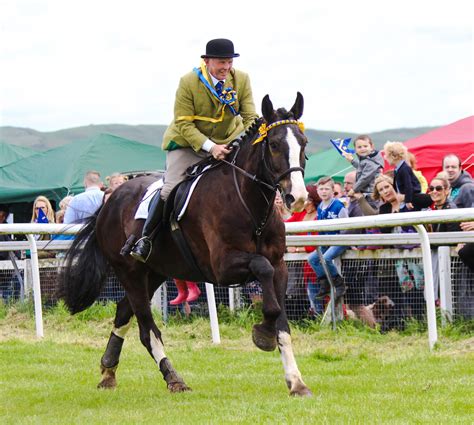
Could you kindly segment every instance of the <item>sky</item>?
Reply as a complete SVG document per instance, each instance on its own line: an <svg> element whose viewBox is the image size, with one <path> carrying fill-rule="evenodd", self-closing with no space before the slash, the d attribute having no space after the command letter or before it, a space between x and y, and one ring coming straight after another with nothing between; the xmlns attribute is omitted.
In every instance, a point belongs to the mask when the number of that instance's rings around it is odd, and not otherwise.
<svg viewBox="0 0 474 425"><path fill-rule="evenodd" d="M474 114L473 66L474 56L473 42L474 2L470 0L399 0L395 2L364 0L305 1L291 0L217 2L134 0L0 0L0 126L17 126L49 131L92 124L169 124L172 120L175 93L180 77L199 64L207 41L214 38L230 38L241 57L234 59L234 66L250 74L256 107L259 114L262 96L269 94L275 107L292 107L298 90L304 95L305 108L302 120L307 128L363 133L393 128L443 125Z"/></svg>

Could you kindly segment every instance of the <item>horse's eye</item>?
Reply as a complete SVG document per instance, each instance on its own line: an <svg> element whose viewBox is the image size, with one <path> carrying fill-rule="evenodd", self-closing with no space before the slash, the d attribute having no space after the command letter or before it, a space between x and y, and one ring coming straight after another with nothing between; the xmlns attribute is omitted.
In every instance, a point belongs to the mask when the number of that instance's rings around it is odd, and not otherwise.
<svg viewBox="0 0 474 425"><path fill-rule="evenodd" d="M278 143L275 141L271 141L270 140L269 145L272 150L277 150L278 148Z"/></svg>

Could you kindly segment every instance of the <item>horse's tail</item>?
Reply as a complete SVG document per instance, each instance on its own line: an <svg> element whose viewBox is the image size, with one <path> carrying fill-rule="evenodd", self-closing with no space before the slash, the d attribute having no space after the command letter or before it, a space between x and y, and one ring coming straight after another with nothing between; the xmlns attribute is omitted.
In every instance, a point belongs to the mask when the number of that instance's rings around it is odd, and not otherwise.
<svg viewBox="0 0 474 425"><path fill-rule="evenodd" d="M98 297L105 282L108 269L108 264L106 259L99 247L96 232L96 221L101 208L92 216L88 219L84 227L76 236L73 243L66 254L64 265L58 277L58 297L63 299L71 313L74 314L84 310L90 306Z"/></svg>

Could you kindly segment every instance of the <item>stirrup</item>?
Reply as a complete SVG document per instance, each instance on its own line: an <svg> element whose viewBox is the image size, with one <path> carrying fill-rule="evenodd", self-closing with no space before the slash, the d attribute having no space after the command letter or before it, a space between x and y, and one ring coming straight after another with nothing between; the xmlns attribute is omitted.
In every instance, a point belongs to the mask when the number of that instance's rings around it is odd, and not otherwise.
<svg viewBox="0 0 474 425"><path fill-rule="evenodd" d="M143 236L145 237L140 238L135 244L130 254L134 259L141 262L146 263L146 262L150 256L152 251L152 242L147 236ZM137 247L138 249L139 244L143 244L144 248L148 250L148 254L144 257L142 252L136 252Z"/></svg>

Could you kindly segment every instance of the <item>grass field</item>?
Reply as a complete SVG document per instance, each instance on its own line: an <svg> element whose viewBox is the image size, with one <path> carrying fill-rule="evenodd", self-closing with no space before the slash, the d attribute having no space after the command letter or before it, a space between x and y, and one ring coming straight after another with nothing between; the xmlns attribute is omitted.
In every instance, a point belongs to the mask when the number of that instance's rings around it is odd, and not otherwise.
<svg viewBox="0 0 474 425"><path fill-rule="evenodd" d="M303 399L290 398L283 379L283 370L278 353L263 353L253 346L250 335L251 318L240 314L236 319L222 314L221 333L222 344L216 346L211 343L209 323L203 319L188 321L175 320L161 327L168 357L193 391L180 394L169 394L161 375L139 340L136 323L130 332L125 343L118 374L118 388L112 391L95 389L99 379L99 362L110 332L114 307L92 306L88 311L72 317L60 306L46 313L44 317L45 338L36 340L32 307L0 307L0 424L193 424L208 423L217 424L236 423L240 424L399 423L474 423L474 340L472 328L457 326L441 330L439 342L433 352L428 351L427 335L414 327L403 334L391 333L383 335L350 322L342 325L336 332L313 325L296 327L293 331L294 346L300 371L315 397Z"/></svg>

